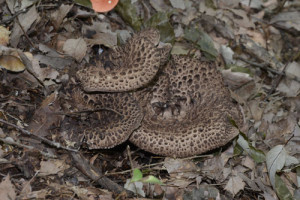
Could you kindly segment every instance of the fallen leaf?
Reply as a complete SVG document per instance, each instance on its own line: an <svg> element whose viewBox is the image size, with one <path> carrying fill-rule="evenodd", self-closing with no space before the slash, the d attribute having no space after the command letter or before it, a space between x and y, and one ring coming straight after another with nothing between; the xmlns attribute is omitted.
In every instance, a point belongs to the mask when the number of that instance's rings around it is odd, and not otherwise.
<svg viewBox="0 0 300 200"><path fill-rule="evenodd" d="M29 124L28 128L33 134L41 136L46 136L50 134L49 131L51 125L60 120L63 118L61 115L56 115L55 113L60 111L60 107L59 102L57 99L57 92L56 94L55 92L45 98L38 109L36 109L33 115L32 120Z"/></svg>
<svg viewBox="0 0 300 200"><path fill-rule="evenodd" d="M11 182L10 180L10 176L8 174L7 176L3 178L2 182L0 184L0 194L1 200L12 200L16 199L15 187L14 186Z"/></svg>
<svg viewBox="0 0 300 200"><path fill-rule="evenodd" d="M68 39L65 43L63 47L63 51L69 55L73 57L79 62L81 61L86 54L87 49L87 45L83 38L79 38L77 39Z"/></svg>
<svg viewBox="0 0 300 200"><path fill-rule="evenodd" d="M6 46L9 42L9 36L11 32L6 28L2 26L0 26L0 45Z"/></svg>
<svg viewBox="0 0 300 200"><path fill-rule="evenodd" d="M140 18L137 13L138 13L137 9L134 4L134 3L131 2L131 0L121 0L118 4L115 9L118 13L123 19L126 22L136 30L140 30L142 24L142 20Z"/></svg>
<svg viewBox="0 0 300 200"><path fill-rule="evenodd" d="M286 160L287 154L283 145L277 145L268 152L266 156L266 161L267 167L269 174L270 181L273 187L275 188L275 177L277 170L281 170L282 169L284 165Z"/></svg>
<svg viewBox="0 0 300 200"><path fill-rule="evenodd" d="M92 39L85 39L88 45L91 46L96 45L94 44L103 45L107 47L111 48L117 45L117 34L115 33L109 32L111 33L97 33L94 35L93 35Z"/></svg>
<svg viewBox="0 0 300 200"><path fill-rule="evenodd" d="M48 65L55 69L65 69L63 68L69 65L73 62L74 62L72 58L69 56L62 55L53 49L48 47L48 46L41 44L39 44L39 50L43 52L43 54L38 54L34 56L34 59L36 59L40 62L38 63L44 63L42 64Z"/></svg>
<svg viewBox="0 0 300 200"><path fill-rule="evenodd" d="M186 192L183 196L183 199L189 200L200 199L198 200L207 199L221 199L219 190L216 188L212 186L208 185L200 185L199 187L194 189L190 192Z"/></svg>
<svg viewBox="0 0 300 200"><path fill-rule="evenodd" d="M276 15L271 19L270 23L274 24L278 24L281 28L290 29L292 28L298 30L296 31L300 31L300 12L298 11L292 11L290 12L281 12Z"/></svg>
<svg viewBox="0 0 300 200"><path fill-rule="evenodd" d="M35 21L39 19L39 15L36 9L36 6L34 5L25 13L23 15L23 13L18 16L18 19L20 23L20 25L15 21L13 27L11 36L10 41L11 46L15 47L18 45L20 38L24 33L25 32L29 31L28 30ZM22 30L20 27L21 24L22 28Z"/></svg>
<svg viewBox="0 0 300 200"><path fill-rule="evenodd" d="M135 193L136 194L141 195L139 196L145 197L145 193L143 189L143 183L141 182L131 182L131 179L127 179L126 184L125 182L124 188Z"/></svg>
<svg viewBox="0 0 300 200"><path fill-rule="evenodd" d="M265 161L266 158L265 157L264 153L260 150L257 149L253 147L244 134L240 134L237 141L238 145L246 152L247 152L256 163L260 163Z"/></svg>
<svg viewBox="0 0 300 200"><path fill-rule="evenodd" d="M292 200L294 199L292 195L287 187L286 183L279 177L281 176L275 175L275 189L277 194L279 198L279 199L284 200Z"/></svg>
<svg viewBox="0 0 300 200"><path fill-rule="evenodd" d="M57 174L70 167L70 166L66 164L63 160L50 159L46 161L41 161L40 165L41 165L39 172L39 176L46 176L50 175Z"/></svg>
<svg viewBox="0 0 300 200"><path fill-rule="evenodd" d="M244 181L243 180L243 179L238 176L233 176L235 177L231 177L226 185L224 189L226 190L235 196L239 191L244 189L245 185Z"/></svg>
<svg viewBox="0 0 300 200"><path fill-rule="evenodd" d="M183 0L170 0L170 2L172 6L172 7L177 8L184 10L186 8Z"/></svg>
<svg viewBox="0 0 300 200"><path fill-rule="evenodd" d="M190 179L190 178L194 178L198 176L197 170L197 166L191 161L187 160L179 159L168 158L168 156L165 160L164 165L171 177L182 178L182 177Z"/></svg>
<svg viewBox="0 0 300 200"><path fill-rule="evenodd" d="M164 2L166 1L156 0L151 0L149 1L152 7L157 11L161 12L169 10L171 8Z"/></svg>
<svg viewBox="0 0 300 200"><path fill-rule="evenodd" d="M73 5L69 5L63 4L58 8L60 9L54 10L56 11L52 13L51 16L52 21L55 28L58 29L59 27L63 21L63 20L69 12L72 9Z"/></svg>

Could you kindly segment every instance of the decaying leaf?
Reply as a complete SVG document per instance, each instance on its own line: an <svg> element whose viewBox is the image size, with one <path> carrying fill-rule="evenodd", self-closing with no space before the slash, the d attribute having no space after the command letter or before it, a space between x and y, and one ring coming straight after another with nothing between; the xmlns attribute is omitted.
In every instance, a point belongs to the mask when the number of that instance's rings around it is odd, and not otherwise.
<svg viewBox="0 0 300 200"><path fill-rule="evenodd" d="M2 26L0 26L0 45L6 46L9 42L9 38L10 32L8 29Z"/></svg>
<svg viewBox="0 0 300 200"><path fill-rule="evenodd" d="M19 42L20 39L23 34L23 31L28 31L28 30L35 21L39 19L39 15L36 9L36 6L32 6L29 10L29 11L23 14L20 14L18 17L20 23L20 25L17 22L14 23L14 27L13 27L11 36L10 40L10 44L14 47L16 47ZM20 27L21 24L22 28L20 28Z"/></svg>
<svg viewBox="0 0 300 200"><path fill-rule="evenodd" d="M287 166L293 164L298 164L299 162L297 159L289 155L288 154L285 149L283 145L277 145L268 152L266 156L266 161L269 174L270 181L273 187L275 188L275 179L276 173L277 171L282 169L285 165Z"/></svg>
<svg viewBox="0 0 300 200"><path fill-rule="evenodd" d="M79 62L81 61L86 54L87 49L87 45L83 38L79 38L77 39L68 39L65 43L63 47L63 51L69 55L73 57Z"/></svg>
<svg viewBox="0 0 300 200"><path fill-rule="evenodd" d="M271 19L271 23L273 23L277 24L286 29L294 29L298 31L300 31L300 13L297 11L293 11L289 12L283 12L279 13L276 15Z"/></svg>
<svg viewBox="0 0 300 200"><path fill-rule="evenodd" d="M170 0L171 5L175 8L183 9L184 10L185 9L185 5L183 0Z"/></svg>
<svg viewBox="0 0 300 200"><path fill-rule="evenodd" d="M136 194L141 195L139 196L145 197L145 193L143 189L143 183L141 182L131 182L131 179L127 179L126 184L125 182L124 188L135 193Z"/></svg>
<svg viewBox="0 0 300 200"><path fill-rule="evenodd" d="M58 29L66 15L67 15L73 6L74 5L70 5L62 4L55 12L51 14L51 17L54 25L56 29Z"/></svg>
<svg viewBox="0 0 300 200"><path fill-rule="evenodd" d="M46 161L43 161L40 163L41 167L40 166L39 176L45 176L52 175L60 173L64 170L70 167L70 166L66 164L63 160L58 160L50 159Z"/></svg>
<svg viewBox="0 0 300 200"><path fill-rule="evenodd" d="M231 177L225 187L225 191L226 190L235 196L239 191L244 189L245 185L244 181L238 176L233 176L235 177Z"/></svg>
<svg viewBox="0 0 300 200"><path fill-rule="evenodd" d="M14 185L12 184L10 180L10 176L8 174L2 181L0 184L0 194L1 200L12 200L16 198L16 194Z"/></svg>

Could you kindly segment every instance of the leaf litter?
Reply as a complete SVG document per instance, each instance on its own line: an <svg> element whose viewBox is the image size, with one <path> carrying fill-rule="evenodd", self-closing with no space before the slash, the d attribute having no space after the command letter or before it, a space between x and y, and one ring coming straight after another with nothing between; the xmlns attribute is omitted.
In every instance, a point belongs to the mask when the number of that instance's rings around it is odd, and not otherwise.
<svg viewBox="0 0 300 200"><path fill-rule="evenodd" d="M134 196L135 191L146 198L182 199L299 199L300 170L299 163L300 153L300 102L299 96L300 90L300 56L299 5L294 1L255 1L226 1L162 0L138 1L120 0L116 8L108 13L96 14L90 7L90 2L64 0L59 3L55 1L0 1L0 56L14 55L25 67L19 70L0 69L0 170L1 174L0 195L3 199L29 198L36 199L124 199ZM78 150L62 139L66 133L59 133L60 122L64 119L63 108L70 106L67 102L57 101L57 96L65 95L66 83L73 80L75 72L83 66L97 63L100 53L125 42L135 30L140 30L148 27L158 27L162 40L174 43L172 54L190 54L224 64L224 68L220 68L229 87L233 98L240 103L244 118L245 126L238 138L226 146L203 155L184 159L161 158L139 150L131 145L132 151L125 150L127 143L110 150L89 151L84 146L79 150L89 162L82 161L83 170L69 153ZM144 178L161 181L162 185L151 183L139 182L124 196L121 185L132 179L131 168L140 169ZM29 66L19 55L20 50L28 57ZM117 184L107 190L103 183L112 183ZM70 121L70 125L83 122Z"/></svg>

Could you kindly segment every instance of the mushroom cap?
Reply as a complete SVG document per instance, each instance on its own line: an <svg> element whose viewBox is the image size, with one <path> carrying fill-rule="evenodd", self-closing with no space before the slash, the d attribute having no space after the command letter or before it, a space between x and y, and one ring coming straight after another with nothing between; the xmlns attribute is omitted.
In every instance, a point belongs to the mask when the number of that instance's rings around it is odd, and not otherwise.
<svg viewBox="0 0 300 200"><path fill-rule="evenodd" d="M25 70L25 66L19 58L15 56L11 55L1 55L0 58L0 68L4 68L9 71L16 72L20 72Z"/></svg>
<svg viewBox="0 0 300 200"><path fill-rule="evenodd" d="M159 70L161 65L167 58L171 49L169 45L161 48L158 47L160 35L158 31L153 29L147 29L135 35L124 45L115 49L111 49L107 54L102 54L100 61L102 61L95 67L90 66L77 72L77 77L81 82L83 89L87 92L116 92L131 91L145 86L153 79Z"/></svg>
<svg viewBox="0 0 300 200"><path fill-rule="evenodd" d="M141 101L144 115L141 127L134 131L129 140L137 146L142 149L155 154L173 157L186 157L203 153L214 149L223 146L239 134L239 130L232 125L229 119L234 119L237 124L241 125L242 116L237 105L232 102L229 91L225 86L221 74L217 69L216 64L211 62L205 62L186 56L179 56L173 55L171 60L161 73L156 83L152 88L152 92L148 95L140 95L145 99Z"/></svg>
<svg viewBox="0 0 300 200"><path fill-rule="evenodd" d="M97 12L107 12L111 10L117 5L118 1L119 0L91 0L92 5L93 9Z"/></svg>

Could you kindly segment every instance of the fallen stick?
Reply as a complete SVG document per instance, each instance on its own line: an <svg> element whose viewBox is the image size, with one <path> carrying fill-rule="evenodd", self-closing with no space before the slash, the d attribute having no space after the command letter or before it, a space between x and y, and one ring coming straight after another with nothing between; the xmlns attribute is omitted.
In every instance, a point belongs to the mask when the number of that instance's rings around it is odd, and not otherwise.
<svg viewBox="0 0 300 200"><path fill-rule="evenodd" d="M130 198L134 196L134 193L130 191L126 190L122 187L108 178L102 175L102 173L97 169L93 166L89 164L89 163L80 153L74 152L69 152L72 158L77 169L80 170L83 174L87 176L102 187L108 190L113 192L117 196L123 196L123 195Z"/></svg>

